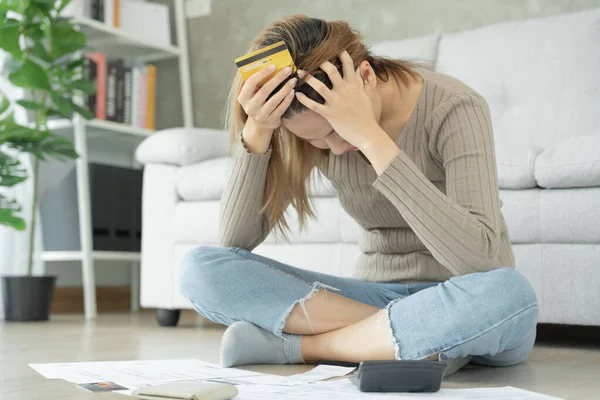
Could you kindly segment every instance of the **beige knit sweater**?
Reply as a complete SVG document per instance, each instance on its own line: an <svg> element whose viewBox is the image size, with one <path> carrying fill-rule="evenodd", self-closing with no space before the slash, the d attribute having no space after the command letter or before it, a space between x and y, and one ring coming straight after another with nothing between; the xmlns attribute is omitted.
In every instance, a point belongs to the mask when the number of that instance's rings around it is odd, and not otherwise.
<svg viewBox="0 0 600 400"><path fill-rule="evenodd" d="M362 236L358 244L363 254L357 261L355 277L371 281L415 281L444 280L453 276L488 270L503 266L514 267L514 260L506 224L501 213L493 137L489 109L484 99L460 81L440 73L419 70L423 79L423 88L417 104L408 122L396 141L401 151L379 178L372 167L359 152L347 152L338 157L331 153L321 171L336 187L342 207L361 226ZM222 246L233 246L251 250L262 242L268 234L264 216L258 211L262 208L267 167L271 151L263 155L251 154L241 147L236 154L232 175L226 188L221 205L220 242Z"/></svg>

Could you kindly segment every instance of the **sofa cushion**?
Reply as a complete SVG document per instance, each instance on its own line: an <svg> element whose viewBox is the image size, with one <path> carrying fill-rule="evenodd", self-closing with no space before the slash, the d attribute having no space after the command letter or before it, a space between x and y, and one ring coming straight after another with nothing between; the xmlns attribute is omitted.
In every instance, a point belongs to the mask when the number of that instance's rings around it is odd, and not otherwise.
<svg viewBox="0 0 600 400"><path fill-rule="evenodd" d="M399 40L391 40L379 42L371 46L370 50L376 55L400 59L422 61L434 64L437 57L437 48L441 37L440 33L437 31L432 34L427 36L411 38Z"/></svg>
<svg viewBox="0 0 600 400"><path fill-rule="evenodd" d="M156 163L160 163L178 165L187 165L210 159L226 156L228 153L228 144L229 140L226 132L221 130L201 128L171 128L153 134L144 140L138 147L135 154L137 161L143 164Z"/></svg>
<svg viewBox="0 0 600 400"><path fill-rule="evenodd" d="M546 188L564 188L587 187L596 187L600 186L600 133L568 139L553 145L545 149L537 158L535 164L535 178L539 186Z"/></svg>
<svg viewBox="0 0 600 400"><path fill-rule="evenodd" d="M543 243L556 243L595 244L600 243L600 215L597 211L600 207L600 188L549 190L543 189L519 190L500 190L500 197L503 203L501 210L505 218L512 243L524 244Z"/></svg>
<svg viewBox="0 0 600 400"><path fill-rule="evenodd" d="M539 195L540 189L533 189L529 190L500 190L500 198L503 204L501 210L507 225L511 243L538 243L540 240L540 232Z"/></svg>
<svg viewBox="0 0 600 400"><path fill-rule="evenodd" d="M600 200L600 188L584 188L582 189L571 189L541 190L539 203L541 242L547 243L600 244Z"/></svg>
<svg viewBox="0 0 600 400"><path fill-rule="evenodd" d="M184 200L190 201L199 200L219 200L223 194L231 166L231 159L227 157L222 157L181 167L177 169L175 184L178 195Z"/></svg>
<svg viewBox="0 0 600 400"><path fill-rule="evenodd" d="M204 161L189 165L183 166L177 169L175 184L178 195L185 201L195 201L220 200L224 192L232 166L232 160L228 157L222 157ZM311 192L314 197L332 197L336 196L336 192L331 182L320 174L315 170L311 182Z"/></svg>
<svg viewBox="0 0 600 400"><path fill-rule="evenodd" d="M479 92L489 102L497 144L503 141L511 143L523 142L545 148L564 139L595 133L600 125L600 114L598 107L600 100L600 8L582 12L538 19L503 23L460 33L443 35L438 49L437 69L463 81Z"/></svg>
<svg viewBox="0 0 600 400"><path fill-rule="evenodd" d="M512 145L505 143L499 143L496 147L496 157L498 169L498 181L500 189L528 189L537 187L534 175L534 167L536 158L541 149L536 147L532 147L527 145Z"/></svg>
<svg viewBox="0 0 600 400"><path fill-rule="evenodd" d="M208 245L217 245L219 241L218 233L220 204L219 199L210 201L185 201L177 203L175 209L175 222L176 242L183 243L202 243ZM317 218L309 220L306 231L298 232L297 213L290 207L288 211L289 216L288 221L291 231L289 235L290 241L294 243L334 243L342 241L341 232L341 216L344 212L340 205L339 200L335 197L315 198L313 202ZM266 239L264 243L276 243L282 240L272 233Z"/></svg>

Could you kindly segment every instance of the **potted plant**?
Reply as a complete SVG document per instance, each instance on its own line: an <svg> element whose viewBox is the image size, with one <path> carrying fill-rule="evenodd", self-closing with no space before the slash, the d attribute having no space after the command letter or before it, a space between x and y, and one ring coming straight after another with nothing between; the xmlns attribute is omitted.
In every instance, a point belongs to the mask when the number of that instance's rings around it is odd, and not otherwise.
<svg viewBox="0 0 600 400"><path fill-rule="evenodd" d="M13 85L24 89L24 96L16 101L17 105L26 109L32 123L16 123L9 100L0 92L0 186L11 186L19 184L28 178L32 179L33 194L29 228L29 250L25 276L2 276L5 319L11 321L48 320L49 313L56 280L56 276L33 276L32 272L38 198L38 175L40 163L50 158L61 160L76 159L77 155L70 141L51 132L48 126L49 117L58 116L71 119L76 113L89 120L94 115L77 100L96 91L93 82L83 78L84 60L80 56L80 52L86 45L86 37L71 20L60 15L71 0L1 0L0 5L0 48L10 54L9 61L4 65L3 74ZM0 195L0 223L21 230L26 229L19 204L13 199ZM23 153L31 154L33 167L29 177L17 157Z"/></svg>

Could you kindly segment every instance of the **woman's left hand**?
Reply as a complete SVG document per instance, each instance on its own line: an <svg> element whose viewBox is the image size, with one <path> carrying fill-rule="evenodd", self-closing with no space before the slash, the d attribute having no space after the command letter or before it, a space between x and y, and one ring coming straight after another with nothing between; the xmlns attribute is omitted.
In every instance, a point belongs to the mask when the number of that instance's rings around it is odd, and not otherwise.
<svg viewBox="0 0 600 400"><path fill-rule="evenodd" d="M339 57L342 64L343 78L333 64L328 61L321 64L320 68L327 74L333 85L331 90L325 84L312 76L306 77L304 71L299 72L300 78L305 78L306 83L318 92L325 100L324 104L317 103L301 93L296 93L298 100L309 109L316 112L325 118L336 132L350 144L362 150L367 144L369 139L373 139L372 134L381 130L375 117L370 99L365 90L363 80L360 74L360 68L354 71L353 62L348 52L344 50Z"/></svg>

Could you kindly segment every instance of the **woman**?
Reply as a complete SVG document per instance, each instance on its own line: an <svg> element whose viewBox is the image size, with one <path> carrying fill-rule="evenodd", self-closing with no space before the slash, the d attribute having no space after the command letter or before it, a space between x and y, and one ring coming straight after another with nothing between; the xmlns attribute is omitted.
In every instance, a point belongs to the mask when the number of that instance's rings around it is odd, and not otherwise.
<svg viewBox="0 0 600 400"><path fill-rule="evenodd" d="M538 311L537 299L528 281L514 269L514 259L500 206L490 114L485 99L460 81L401 61L373 56L346 22L295 16L272 23L251 45L250 52L284 39L298 68L297 77L287 68L260 87L256 85L273 72L265 69L242 84L238 76L232 87L230 125L233 141L241 144L236 152L233 171L221 203L221 248L198 248L188 254L183 263L182 292L200 313L216 322L230 325L222 341L221 361L224 366L258 363L311 363L323 360L351 362L393 359L430 359L447 361L446 375L469 362L494 366L510 366L524 360L533 347ZM343 208L362 227L361 251L354 279L336 277L295 268L251 253L274 228L285 233L288 227L284 213L289 204L297 210L301 225L313 215L306 189L312 169L317 168L335 185Z"/></svg>

